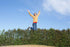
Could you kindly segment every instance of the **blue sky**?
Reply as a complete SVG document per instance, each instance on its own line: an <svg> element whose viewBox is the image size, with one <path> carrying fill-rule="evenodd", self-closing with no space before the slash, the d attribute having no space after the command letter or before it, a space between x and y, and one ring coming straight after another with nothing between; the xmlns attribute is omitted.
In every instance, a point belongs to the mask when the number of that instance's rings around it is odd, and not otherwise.
<svg viewBox="0 0 70 47"><path fill-rule="evenodd" d="M30 25L31 27L33 22L32 17L30 17L27 11L27 9L30 10L30 11L33 15L35 11L37 14L40 9L41 13L38 20L38 28L45 29L53 28L56 29L61 29L59 30L70 28L70 8L69 3L70 5L70 0L0 0L0 30L6 29L5 30L11 29L11 30L15 28L16 29L20 28L23 29L27 29Z"/></svg>

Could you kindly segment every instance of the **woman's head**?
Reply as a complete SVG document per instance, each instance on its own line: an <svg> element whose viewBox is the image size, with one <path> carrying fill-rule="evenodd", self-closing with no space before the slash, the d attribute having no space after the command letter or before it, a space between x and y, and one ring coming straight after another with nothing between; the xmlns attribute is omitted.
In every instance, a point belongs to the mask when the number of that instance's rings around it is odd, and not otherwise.
<svg viewBox="0 0 70 47"><path fill-rule="evenodd" d="M35 16L38 14L34 13L34 17Z"/></svg>

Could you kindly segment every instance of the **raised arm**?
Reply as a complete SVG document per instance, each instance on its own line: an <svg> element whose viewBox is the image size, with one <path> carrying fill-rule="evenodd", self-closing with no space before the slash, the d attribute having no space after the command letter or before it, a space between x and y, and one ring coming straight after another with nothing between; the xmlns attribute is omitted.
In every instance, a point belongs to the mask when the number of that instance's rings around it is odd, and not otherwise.
<svg viewBox="0 0 70 47"><path fill-rule="evenodd" d="M30 16L33 17L35 17L29 12L31 11L27 10Z"/></svg>
<svg viewBox="0 0 70 47"><path fill-rule="evenodd" d="M37 15L38 17L40 14L40 10Z"/></svg>

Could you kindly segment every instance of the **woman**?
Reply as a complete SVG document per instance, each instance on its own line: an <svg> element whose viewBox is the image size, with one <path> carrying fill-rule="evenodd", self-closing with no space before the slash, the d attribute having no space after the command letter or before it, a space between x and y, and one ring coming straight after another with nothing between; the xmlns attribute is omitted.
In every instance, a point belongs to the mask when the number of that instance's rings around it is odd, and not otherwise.
<svg viewBox="0 0 70 47"><path fill-rule="evenodd" d="M40 14L40 10L37 15L35 12L34 15L31 14L29 10L27 10L29 14L33 19L33 27L28 27L31 28L33 30L37 30L37 27L38 17Z"/></svg>

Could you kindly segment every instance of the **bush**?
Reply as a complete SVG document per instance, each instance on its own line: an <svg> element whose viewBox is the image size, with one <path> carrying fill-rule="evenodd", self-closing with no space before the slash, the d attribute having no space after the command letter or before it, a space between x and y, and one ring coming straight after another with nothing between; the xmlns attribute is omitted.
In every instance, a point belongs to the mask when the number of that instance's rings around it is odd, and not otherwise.
<svg viewBox="0 0 70 47"><path fill-rule="evenodd" d="M69 32L70 34L70 29L64 30L56 30L51 28L51 29L48 30L44 29L39 29L36 31L29 30L25 30L19 29L17 30L13 29L15 30L11 30L5 31L4 29L0 35L0 46L5 45L19 45L32 44L44 45L53 46L62 47L66 47L70 46L70 36Z"/></svg>

